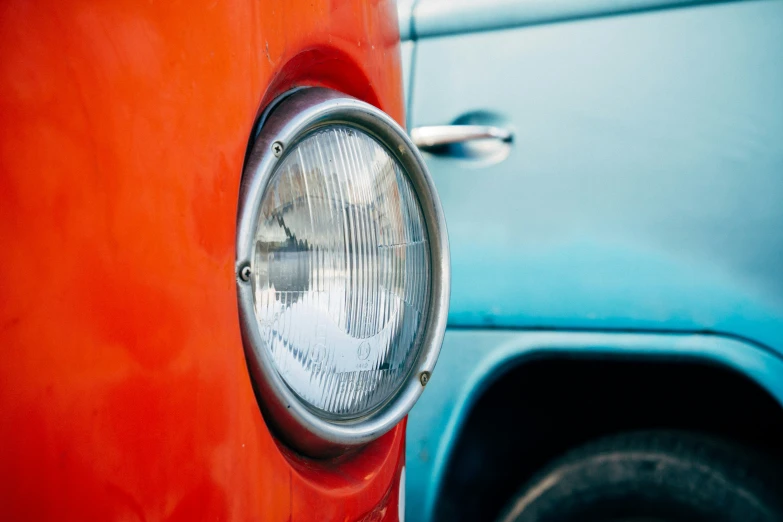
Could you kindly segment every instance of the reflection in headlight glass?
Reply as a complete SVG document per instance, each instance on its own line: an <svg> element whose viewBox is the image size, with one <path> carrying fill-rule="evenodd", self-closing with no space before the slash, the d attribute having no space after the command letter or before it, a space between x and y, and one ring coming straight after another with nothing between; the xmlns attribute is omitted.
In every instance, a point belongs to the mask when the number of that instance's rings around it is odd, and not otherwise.
<svg viewBox="0 0 783 522"><path fill-rule="evenodd" d="M372 411L395 394L411 369L426 318L430 287L431 259L424 219L409 179L392 156L374 139L355 128L333 125L314 132L289 151L270 179L263 197L252 262L255 313L264 345L285 383L311 408L333 418L354 418Z"/></svg>

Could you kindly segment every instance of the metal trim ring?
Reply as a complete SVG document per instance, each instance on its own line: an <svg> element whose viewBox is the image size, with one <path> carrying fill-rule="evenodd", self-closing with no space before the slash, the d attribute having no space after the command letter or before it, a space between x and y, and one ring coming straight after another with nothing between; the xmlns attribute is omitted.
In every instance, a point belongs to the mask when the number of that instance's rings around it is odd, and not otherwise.
<svg viewBox="0 0 783 522"><path fill-rule="evenodd" d="M421 394L435 365L442 344L447 319L450 289L449 247L444 216L436 190L421 155L401 127L385 113L366 103L326 88L306 88L289 93L266 113L246 164L241 183L238 215L236 277L240 323L246 358L261 410L277 436L299 451L314 457L334 456L374 440L394 427L411 409ZM262 196L272 175L289 150L314 129L331 124L349 125L372 136L399 162L412 184L421 208L429 238L432 275L428 313L417 351L417 359L398 392L379 408L362 417L349 420L328 419L317 414L299 399L278 373L261 339L254 311L252 285L246 270L250 263Z"/></svg>

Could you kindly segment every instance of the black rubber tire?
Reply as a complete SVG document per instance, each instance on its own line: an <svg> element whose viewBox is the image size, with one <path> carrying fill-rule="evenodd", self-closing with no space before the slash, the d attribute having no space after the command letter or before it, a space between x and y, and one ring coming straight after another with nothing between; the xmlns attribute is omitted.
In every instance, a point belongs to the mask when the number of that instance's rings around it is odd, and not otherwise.
<svg viewBox="0 0 783 522"><path fill-rule="evenodd" d="M567 454L539 473L517 495L500 518L499 522L618 522L622 521L709 522L783 522L780 485L776 466L742 447L705 436L682 432L659 431L628 433L597 440Z"/></svg>

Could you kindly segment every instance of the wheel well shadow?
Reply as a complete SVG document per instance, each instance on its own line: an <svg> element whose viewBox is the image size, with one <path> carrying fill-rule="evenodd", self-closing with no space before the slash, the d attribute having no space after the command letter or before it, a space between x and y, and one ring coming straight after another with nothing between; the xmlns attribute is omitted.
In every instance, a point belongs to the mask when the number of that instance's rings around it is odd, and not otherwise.
<svg viewBox="0 0 783 522"><path fill-rule="evenodd" d="M437 520L471 521L494 520L514 493L540 468L569 449L601 436L625 431L653 429L675 429L709 433L753 447L783 462L783 410L777 401L753 381L738 372L721 366L686 360L653 360L626 358L585 359L558 355L524 363L510 370L489 386L471 407L445 471L443 486L435 511Z"/></svg>

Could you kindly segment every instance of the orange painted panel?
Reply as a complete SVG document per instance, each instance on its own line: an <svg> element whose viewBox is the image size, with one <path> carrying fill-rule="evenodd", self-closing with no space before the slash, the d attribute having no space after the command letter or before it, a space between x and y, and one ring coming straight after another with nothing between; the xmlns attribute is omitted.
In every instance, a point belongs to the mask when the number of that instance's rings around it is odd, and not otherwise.
<svg viewBox="0 0 783 522"><path fill-rule="evenodd" d="M333 462L314 462L290 454L271 437L257 406L244 360L238 322L233 270L237 198L243 160L254 119L266 103L289 88L305 84L330 86L375 104L401 122L403 111L396 18L393 2L352 0L102 1L7 0L0 4L0 369L0 517L4 520L381 520L397 512L383 507L395 501L404 443L404 425L360 451Z"/></svg>

